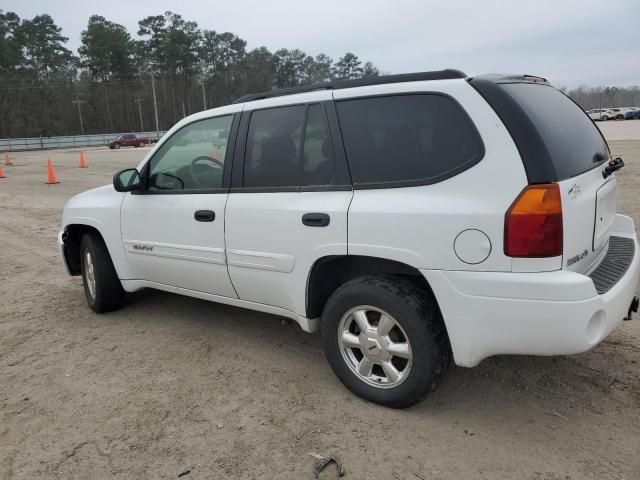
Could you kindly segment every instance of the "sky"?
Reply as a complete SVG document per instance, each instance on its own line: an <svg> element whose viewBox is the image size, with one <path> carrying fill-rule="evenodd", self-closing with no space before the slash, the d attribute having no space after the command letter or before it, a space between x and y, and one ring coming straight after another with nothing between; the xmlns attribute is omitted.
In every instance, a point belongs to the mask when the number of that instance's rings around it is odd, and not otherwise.
<svg viewBox="0 0 640 480"><path fill-rule="evenodd" d="M365 61L370 60L384 73L401 73L452 68L459 68L469 75L493 72L502 73L524 73L542 76L558 87L609 85L625 86L640 85L640 0L327 0L319 1L281 0L189 0L182 2L171 0L112 0L98 2L94 0L2 0L1 9L17 13L23 19L42 13L50 14L69 39L67 47L75 51L80 43L80 32L85 29L90 15L97 14L123 25L136 37L138 20L170 10L198 23L201 29L233 32L248 42L248 48L265 46L273 51L279 48L299 48L310 54L326 53L336 60L349 50Z"/></svg>

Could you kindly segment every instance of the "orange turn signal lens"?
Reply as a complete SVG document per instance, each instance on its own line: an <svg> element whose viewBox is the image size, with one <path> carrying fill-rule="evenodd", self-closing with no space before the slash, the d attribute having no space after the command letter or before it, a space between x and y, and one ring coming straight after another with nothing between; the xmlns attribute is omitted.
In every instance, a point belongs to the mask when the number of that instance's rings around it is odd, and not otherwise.
<svg viewBox="0 0 640 480"><path fill-rule="evenodd" d="M562 254L563 238L563 229L561 195L558 183L551 184L529 185L518 196L506 214L505 223L504 251L506 256L519 257L547 257L558 256Z"/></svg>

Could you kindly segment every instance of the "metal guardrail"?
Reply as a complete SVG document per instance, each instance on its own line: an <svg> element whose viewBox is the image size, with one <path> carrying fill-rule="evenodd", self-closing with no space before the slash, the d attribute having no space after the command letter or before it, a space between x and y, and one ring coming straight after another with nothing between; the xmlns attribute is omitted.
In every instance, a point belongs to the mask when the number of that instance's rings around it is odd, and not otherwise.
<svg viewBox="0 0 640 480"><path fill-rule="evenodd" d="M84 135L68 136L44 137L0 139L0 151L15 151L38 150L65 148L101 146L106 146L110 140L125 133L108 133L106 134ZM124 132L153 139L157 137L157 132ZM160 137L167 132L161 131Z"/></svg>

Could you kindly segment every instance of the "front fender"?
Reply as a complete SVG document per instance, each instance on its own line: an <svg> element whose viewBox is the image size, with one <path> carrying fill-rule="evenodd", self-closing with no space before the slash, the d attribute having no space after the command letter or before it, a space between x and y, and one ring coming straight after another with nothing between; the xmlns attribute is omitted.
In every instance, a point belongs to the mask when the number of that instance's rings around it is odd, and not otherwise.
<svg viewBox="0 0 640 480"><path fill-rule="evenodd" d="M133 275L128 264L122 242L120 224L120 209L125 193L116 192L112 185L107 185L77 195L68 201L63 210L62 223L63 233L73 225L84 225L93 228L99 232L103 239L109 252L116 271L120 279L132 279Z"/></svg>

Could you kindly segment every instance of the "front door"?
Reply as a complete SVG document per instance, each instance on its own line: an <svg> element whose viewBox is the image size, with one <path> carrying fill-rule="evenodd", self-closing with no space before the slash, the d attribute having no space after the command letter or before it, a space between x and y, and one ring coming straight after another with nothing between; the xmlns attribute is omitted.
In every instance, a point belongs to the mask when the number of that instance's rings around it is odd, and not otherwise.
<svg viewBox="0 0 640 480"><path fill-rule="evenodd" d="M157 150L143 169L142 176L146 187L145 191L127 193L121 208L122 241L129 263L137 278L161 284L229 297L237 297L229 279L226 263L224 229L227 189L223 188L223 173L225 169L227 142L233 119L233 114L193 122L180 129Z"/></svg>
<svg viewBox="0 0 640 480"><path fill-rule="evenodd" d="M241 299L279 307L305 316L305 303L308 275L314 263L321 257L347 254L347 212L353 194L348 177L343 155L333 146L340 143L331 136L326 113L331 111L331 92L314 92L301 96L304 103L299 105L257 109L243 113L233 177L241 184L231 190L226 211L227 254L231 279ZM235 168L240 162L242 169Z"/></svg>

